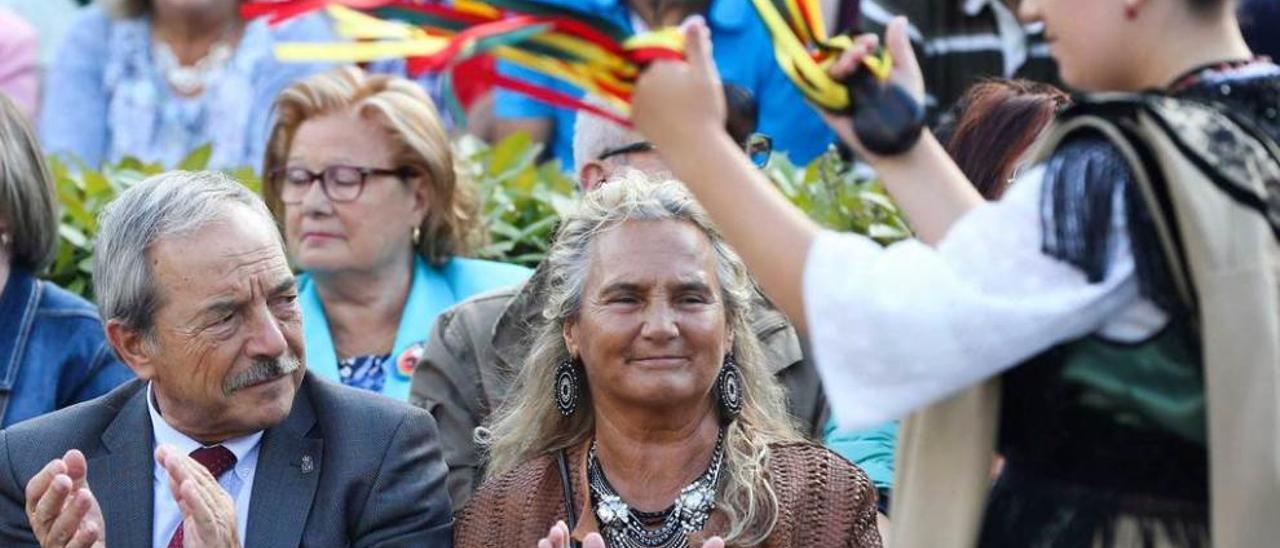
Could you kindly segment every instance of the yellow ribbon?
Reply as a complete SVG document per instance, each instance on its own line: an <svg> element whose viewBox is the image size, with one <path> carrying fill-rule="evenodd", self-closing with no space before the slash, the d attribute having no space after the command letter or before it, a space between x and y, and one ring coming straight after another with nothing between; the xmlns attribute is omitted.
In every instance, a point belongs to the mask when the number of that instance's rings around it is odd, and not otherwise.
<svg viewBox="0 0 1280 548"><path fill-rule="evenodd" d="M405 24L393 21L386 21L341 5L333 4L326 8L335 25L336 32L345 37L355 39L415 39L427 35L421 29Z"/></svg>
<svg viewBox="0 0 1280 548"><path fill-rule="evenodd" d="M810 100L828 110L839 111L846 109L851 101L844 85L830 77L828 71L838 59L839 55L830 55L820 62L813 58L805 44L815 44L837 52L843 52L853 47L853 40L846 36L827 38L825 26L818 15L820 9L815 0L786 0L794 21L798 21L796 33L770 0L752 0L773 38L777 62L784 72ZM880 55L864 57L863 62L866 69L882 81L887 79L892 66L892 58L886 49ZM811 23L804 18L797 2L803 2L813 16Z"/></svg>

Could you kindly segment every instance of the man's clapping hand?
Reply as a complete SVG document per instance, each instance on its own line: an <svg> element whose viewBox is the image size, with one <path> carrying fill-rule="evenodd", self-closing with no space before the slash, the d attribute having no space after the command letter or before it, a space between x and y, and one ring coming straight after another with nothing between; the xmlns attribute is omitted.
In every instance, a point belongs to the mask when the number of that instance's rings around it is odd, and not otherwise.
<svg viewBox="0 0 1280 548"><path fill-rule="evenodd" d="M26 513L34 534L40 545L45 548L69 548L105 547L106 530L101 509L87 484L87 463L83 454L74 449L67 452L62 458L52 460L27 483L25 491Z"/></svg>
<svg viewBox="0 0 1280 548"><path fill-rule="evenodd" d="M169 487L182 513L183 543L184 548L238 548L240 544L237 527L237 516L233 500L204 466L187 455L170 446L162 445L155 452L156 461L167 470L170 481Z"/></svg>

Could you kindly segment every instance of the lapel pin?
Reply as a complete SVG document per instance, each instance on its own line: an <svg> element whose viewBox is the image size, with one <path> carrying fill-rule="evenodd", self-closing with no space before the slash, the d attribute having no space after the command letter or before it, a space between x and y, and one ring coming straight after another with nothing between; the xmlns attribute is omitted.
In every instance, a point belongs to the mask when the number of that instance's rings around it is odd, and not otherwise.
<svg viewBox="0 0 1280 548"><path fill-rule="evenodd" d="M302 474L308 474L314 471L314 465L312 457L309 455L302 456L300 466Z"/></svg>

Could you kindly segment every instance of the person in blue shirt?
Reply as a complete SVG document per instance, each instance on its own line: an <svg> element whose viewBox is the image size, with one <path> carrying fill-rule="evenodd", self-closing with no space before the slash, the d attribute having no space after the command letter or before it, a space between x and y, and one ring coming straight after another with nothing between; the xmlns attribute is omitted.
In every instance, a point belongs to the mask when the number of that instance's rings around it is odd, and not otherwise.
<svg viewBox="0 0 1280 548"><path fill-rule="evenodd" d="M276 101L277 116L265 149L263 197L283 228L287 247L296 267L304 271L298 281L308 368L321 377L407 401L411 376L438 313L478 292L522 282L531 274L525 267L462 258L477 242L480 228L474 187L456 173L450 143L434 104L418 84L402 77L367 73L355 67L345 67L300 80L283 91Z"/></svg>
<svg viewBox="0 0 1280 548"><path fill-rule="evenodd" d="M706 19L711 30L715 59L723 81L739 85L751 92L759 103L759 131L772 137L775 151L785 153L795 163L807 163L827 149L834 136L777 65L771 38L751 3L745 0L688 0L673 2L656 2L652 0L539 0L556 7L573 9L608 20L625 29L636 31L680 24L687 17L699 15ZM494 93L494 112L498 137L522 131L547 144L551 156L558 159L567 171L575 165L572 148L575 111L550 105L518 93L499 88ZM554 78L505 62L498 62L498 69L501 73L579 97L582 90Z"/></svg>
<svg viewBox="0 0 1280 548"><path fill-rule="evenodd" d="M0 426L6 426L102 395L134 376L119 362L108 343L95 307L90 302L36 276L54 259L58 238L58 211L53 183L32 131L17 105L0 93L0 283Z"/></svg>
<svg viewBox="0 0 1280 548"><path fill-rule="evenodd" d="M880 512L887 515L892 491L894 476L894 455L898 434L898 421L892 421L873 428L858 430L840 430L834 419L829 419L823 429L823 443L838 454L856 464L865 471L873 483L878 493L877 506Z"/></svg>
<svg viewBox="0 0 1280 548"><path fill-rule="evenodd" d="M330 40L333 35L329 20L319 13L270 29L264 19L245 21L239 14L239 1L180 2L173 0L116 0L93 4L75 15L47 73L39 125L41 138L48 152L95 167L129 156L174 167L196 147L213 144L208 168L258 166L269 123L271 102L279 91L295 79L332 67L327 63L285 63L276 60L272 50L277 42Z"/></svg>

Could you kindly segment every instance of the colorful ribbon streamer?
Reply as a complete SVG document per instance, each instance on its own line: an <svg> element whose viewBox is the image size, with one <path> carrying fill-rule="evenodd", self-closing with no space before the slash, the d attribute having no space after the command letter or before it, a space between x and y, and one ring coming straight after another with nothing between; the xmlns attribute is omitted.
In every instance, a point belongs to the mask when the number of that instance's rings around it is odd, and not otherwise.
<svg viewBox="0 0 1280 548"><path fill-rule="evenodd" d="M427 72L447 72L454 64L478 55L490 55L563 82L606 101L607 109L546 86L488 71L482 75L489 83L526 94L553 105L589 111L629 125L629 102L636 78L644 65L659 59L683 59L683 39L677 29L671 28L634 35L602 18L529 0L455 0L448 5L414 0L287 0L244 2L241 13L247 18L268 17L271 25L320 10L326 10L347 43L288 43L277 46L277 57L287 61L323 61L364 62L395 58L406 59L411 77ZM775 57L783 71L810 100L830 111L846 111L851 101L847 87L826 73L842 53L854 45L848 36L828 37L817 0L751 0L773 38ZM869 56L862 62L881 81L886 79L892 62L886 51L879 56Z"/></svg>
<svg viewBox="0 0 1280 548"><path fill-rule="evenodd" d="M850 37L843 35L832 37L828 36L817 0L751 0L773 38L777 62L784 72L808 99L829 111L842 112L849 109L851 101L850 95L844 83L832 79L827 72L843 52L853 47L854 43ZM862 64L880 81L886 81L893 61L886 49L878 55L865 57Z"/></svg>
<svg viewBox="0 0 1280 548"><path fill-rule="evenodd" d="M447 71L457 63L478 55L490 55L574 86L605 101L607 108L542 85L490 72L483 75L492 84L526 94L556 106L589 111L628 125L629 102L636 78L644 65L658 59L683 59L683 40L677 29L665 29L633 36L604 19L527 0L456 0L448 5L409 0L293 0L245 2L241 14L247 18L264 17L273 25L320 10L327 10L339 35L353 41L345 43L288 43L277 46L276 57L286 61L320 61L363 62L396 58L406 59L410 75Z"/></svg>

